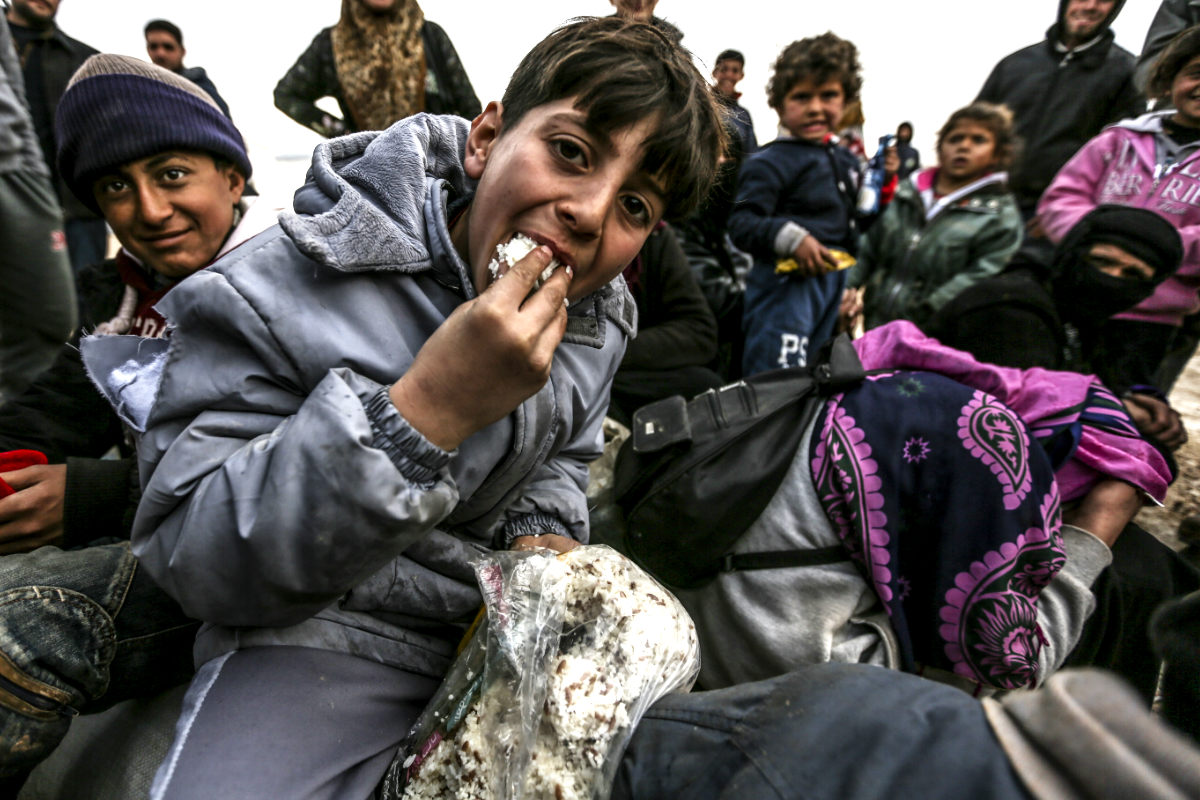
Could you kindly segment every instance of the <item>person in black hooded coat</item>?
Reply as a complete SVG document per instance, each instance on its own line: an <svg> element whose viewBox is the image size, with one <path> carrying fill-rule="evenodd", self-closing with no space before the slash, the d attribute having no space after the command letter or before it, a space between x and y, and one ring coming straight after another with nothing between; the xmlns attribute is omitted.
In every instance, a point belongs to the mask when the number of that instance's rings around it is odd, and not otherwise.
<svg viewBox="0 0 1200 800"><path fill-rule="evenodd" d="M1055 24L1048 29L1045 40L1008 55L996 64L975 100L1007 105L1014 113L1017 134L1024 143L1023 156L1009 175L1009 184L1027 220L1033 215L1038 199L1062 165L1107 124L1143 112L1146 102L1133 83L1134 55L1116 45L1110 27L1124 4L1124 0L1060 0ZM1096 7L1109 9L1106 16L1095 19Z"/></svg>

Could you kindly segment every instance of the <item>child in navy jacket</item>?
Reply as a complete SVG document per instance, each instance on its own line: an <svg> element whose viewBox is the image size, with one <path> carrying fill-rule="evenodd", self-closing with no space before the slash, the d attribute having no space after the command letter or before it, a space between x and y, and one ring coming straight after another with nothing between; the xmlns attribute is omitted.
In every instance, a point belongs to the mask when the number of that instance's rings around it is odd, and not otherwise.
<svg viewBox="0 0 1200 800"><path fill-rule="evenodd" d="M781 135L749 158L740 172L737 199L728 224L734 244L753 255L755 262L747 281L743 327L746 333L743 374L749 375L770 369L806 365L808 356L833 334L845 285L845 273L836 269L839 263L834 250L853 255L857 247L856 196L860 180L857 161L847 150L837 147L834 133L846 103L856 100L863 79L855 45L830 33L791 43L777 58L768 88L769 102L779 115Z"/></svg>

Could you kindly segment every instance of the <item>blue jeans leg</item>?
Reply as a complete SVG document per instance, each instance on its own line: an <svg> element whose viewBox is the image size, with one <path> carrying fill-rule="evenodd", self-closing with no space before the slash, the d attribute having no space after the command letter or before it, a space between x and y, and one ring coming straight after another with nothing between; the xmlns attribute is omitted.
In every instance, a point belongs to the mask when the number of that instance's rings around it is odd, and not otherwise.
<svg viewBox="0 0 1200 800"><path fill-rule="evenodd" d="M0 744L0 777L22 774L33 768L59 744L75 714L100 710L129 697L149 695L184 681L192 674L191 647L198 624L186 618L178 606L140 570L127 542L67 551L47 546L30 553L0 557Z"/></svg>

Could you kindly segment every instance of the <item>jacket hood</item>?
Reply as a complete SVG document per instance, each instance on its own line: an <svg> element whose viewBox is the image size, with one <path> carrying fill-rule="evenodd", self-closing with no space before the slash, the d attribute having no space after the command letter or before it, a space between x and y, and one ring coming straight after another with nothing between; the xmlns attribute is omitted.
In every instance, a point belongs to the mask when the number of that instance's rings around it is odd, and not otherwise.
<svg viewBox="0 0 1200 800"><path fill-rule="evenodd" d="M476 183L463 172L462 159L470 123L458 117L417 114L381 132L363 132L323 142L315 148L305 184L294 194L293 211L281 214L279 224L301 252L320 263L342 271L393 270L416 272L431 268L432 261L426 241L426 210L440 218L445 216L444 203L427 203L432 185L441 185L457 198L473 194Z"/></svg>
<svg viewBox="0 0 1200 800"><path fill-rule="evenodd" d="M1053 44L1059 41L1058 34L1062 27L1065 13L1070 0L1060 0L1055 23L1047 31L1047 39ZM1097 36L1102 37L1106 35L1111 39L1113 38L1110 28L1125 4L1125 0L1117 0L1112 11L1103 24Z"/></svg>
<svg viewBox="0 0 1200 800"><path fill-rule="evenodd" d="M1172 109L1164 111L1154 111L1146 113L1134 118L1122 120L1114 124L1113 127L1118 127L1140 133L1161 133L1163 129L1163 119L1176 112Z"/></svg>

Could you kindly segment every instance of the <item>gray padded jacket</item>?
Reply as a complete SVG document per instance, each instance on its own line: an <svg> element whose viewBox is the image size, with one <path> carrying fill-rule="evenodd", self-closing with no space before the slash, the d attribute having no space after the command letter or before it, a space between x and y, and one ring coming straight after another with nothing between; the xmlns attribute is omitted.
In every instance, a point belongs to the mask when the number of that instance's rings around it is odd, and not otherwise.
<svg viewBox="0 0 1200 800"><path fill-rule="evenodd" d="M0 23L0 106L0 174L18 171L27 171L48 177L49 172L43 159L26 100L23 76L18 58L13 48L12 36L7 24Z"/></svg>
<svg viewBox="0 0 1200 800"><path fill-rule="evenodd" d="M416 115L380 133L364 132L317 145L306 185L278 224L177 286L158 306L174 329L161 345L127 337L94 337L84 342L84 357L94 379L138 436L138 458L144 492L132 535L134 550L146 569L191 615L207 622L196 643L198 663L232 649L265 644L294 644L345 652L440 678L463 628L481 604L469 561L481 548L506 547L515 536L549 532L587 541L586 464L602 451L602 424L610 382L636 323L634 307L621 278L574 304L546 386L507 417L477 433L450 454L430 444L400 416L387 398L387 387L404 373L427 338L457 306L475 295L466 267L451 244L446 215L447 201L470 196L475 187L461 169L468 123L459 118Z"/></svg>

